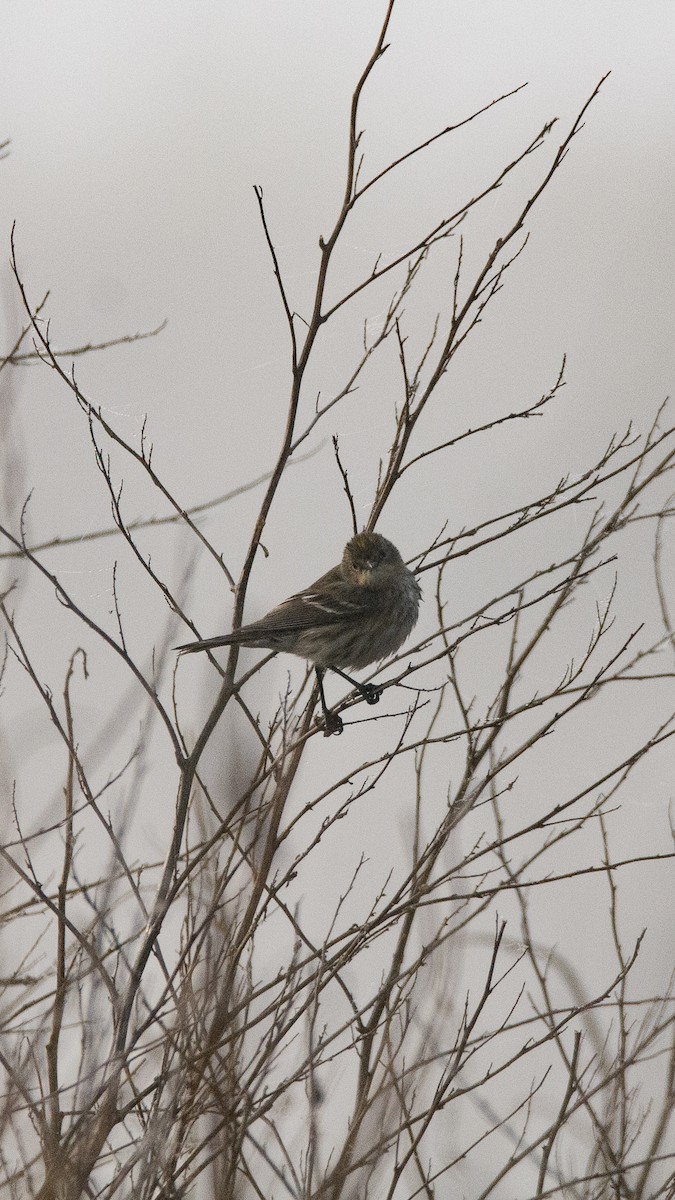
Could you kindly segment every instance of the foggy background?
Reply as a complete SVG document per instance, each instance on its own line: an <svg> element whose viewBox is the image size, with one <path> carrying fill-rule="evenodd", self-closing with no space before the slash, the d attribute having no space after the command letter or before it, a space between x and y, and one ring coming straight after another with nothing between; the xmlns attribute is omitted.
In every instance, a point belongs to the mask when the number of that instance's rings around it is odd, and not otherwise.
<svg viewBox="0 0 675 1200"><path fill-rule="evenodd" d="M21 273L33 304L49 289L50 336L57 350L168 325L156 338L75 360L79 386L127 438L139 437L145 414L155 467L186 508L245 484L273 466L284 424L288 391L289 341L252 188L259 184L292 307L302 315L312 294L320 235L329 231L342 201L350 96L374 44L385 9L381 2L123 3L6 4L0 48L0 140L11 138L10 155L0 163L0 232L4 348L23 320L8 262L11 224ZM456 358L424 432L441 436L531 403L552 385L566 353L568 386L543 419L507 426L455 455L436 455L422 476L399 487L379 526L408 559L429 543L447 518L451 529L479 522L593 464L614 431L648 427L675 379L673 280L675 273L674 9L670 2L441 2L400 0L391 25L390 47L367 86L360 111L367 177L412 145L524 82L528 87L387 177L348 223L328 293L335 299L371 269L379 254L394 256L492 178L552 116L561 118L545 148L471 217L465 253L472 262L503 232L599 78L612 70L564 164L529 220L530 242L483 319ZM362 520L374 494L378 456L388 450L398 369L392 354L388 366L370 374L303 447L314 455L288 472L262 539L271 555L256 561L246 614L250 620L333 565L350 533L349 516L328 435L336 431ZM27 526L33 541L110 526L109 502L92 459L86 424L67 390L40 365L14 370L5 459L12 463L11 487L3 486L4 517L14 525L32 487ZM631 867L622 877L627 944L649 926L639 965L644 989L663 987L673 961L672 866ZM1 712L9 751L2 767L3 784L26 762L25 821L40 823L59 784L45 785L54 743L38 700L15 670L13 702ZM673 751L666 747L631 777L614 830L616 857L671 850L667 811L673 788ZM607 904L593 882L547 892L537 934L570 954L593 983L608 969L596 942ZM230 627L231 600L221 574L173 527L151 533L152 560L175 581L190 572L190 608L204 637ZM340 317L322 336L304 391L303 428L316 400L344 382L361 342L363 316L376 323L394 287L387 279L356 314ZM575 773L614 761L657 723L659 712L611 692L600 730L574 725L569 735ZM382 879L405 841L408 818L386 790L332 841L326 868L367 851ZM54 605L44 584L28 588L26 567L3 562L3 579L20 579L15 606L45 678L61 681L76 624L64 614L64 642L51 626ZM96 542L52 556L75 596L111 628L110 542ZM525 572L511 542L482 569L477 555L457 567L452 602L457 617ZM248 540L260 492L252 491L212 513L205 529L236 575ZM629 628L658 615L649 555L637 540L616 600ZM157 770L152 812L134 812L136 835L150 857L163 855L174 808L171 762ZM133 648L147 662L157 635L156 615L122 563L118 586ZM410 328L411 345L422 349L435 313L450 302L453 244L431 265L426 297ZM369 729L316 745L303 777L310 788L338 771L349 736L350 761L381 735ZM94 719L123 704L127 680L102 657L87 701ZM554 768L545 745L530 765L529 802L536 811L538 788L572 791L558 745ZM207 663L184 664L181 697L199 719L217 682ZM161 513L157 496L120 461L127 518ZM227 720L215 738L227 772L246 754L246 732L239 729L235 748ZM255 703L272 707L294 664L276 660ZM420 634L434 626L431 574ZM445 788L447 765L439 755L429 787ZM608 595L610 575L589 594L589 608ZM675 568L671 543L663 571L672 584ZM672 680L659 696L672 709Z"/></svg>

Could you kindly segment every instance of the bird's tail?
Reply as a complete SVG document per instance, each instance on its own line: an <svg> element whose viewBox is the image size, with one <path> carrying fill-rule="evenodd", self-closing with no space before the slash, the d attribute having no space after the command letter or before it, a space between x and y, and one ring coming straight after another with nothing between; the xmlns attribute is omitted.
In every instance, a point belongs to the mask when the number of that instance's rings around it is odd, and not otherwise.
<svg viewBox="0 0 675 1200"><path fill-rule="evenodd" d="M241 640L240 636L236 633L221 635L208 639L191 642L186 644L180 645L174 648L180 653L191 653L215 649L235 643Z"/></svg>

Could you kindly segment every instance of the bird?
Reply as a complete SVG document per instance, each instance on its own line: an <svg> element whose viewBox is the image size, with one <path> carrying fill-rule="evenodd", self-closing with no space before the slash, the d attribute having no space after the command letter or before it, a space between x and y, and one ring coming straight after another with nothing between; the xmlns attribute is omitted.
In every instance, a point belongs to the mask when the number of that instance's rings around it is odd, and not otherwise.
<svg viewBox="0 0 675 1200"><path fill-rule="evenodd" d="M341 733L343 726L339 715L328 708L323 687L324 674L328 669L350 682L368 704L379 702L383 690L372 684L362 684L347 674L347 670L360 670L395 653L409 636L418 619L421 590L413 573L407 568L394 544L379 533L364 531L353 536L346 544L341 561L308 587L285 600L260 619L225 634L176 646L180 655L210 650L234 644L290 653L308 660L315 668L324 721L324 736Z"/></svg>

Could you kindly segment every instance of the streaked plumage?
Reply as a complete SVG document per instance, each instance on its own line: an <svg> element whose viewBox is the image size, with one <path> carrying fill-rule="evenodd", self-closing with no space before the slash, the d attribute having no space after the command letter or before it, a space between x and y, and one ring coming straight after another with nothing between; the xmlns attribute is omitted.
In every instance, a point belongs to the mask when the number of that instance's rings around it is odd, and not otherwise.
<svg viewBox="0 0 675 1200"><path fill-rule="evenodd" d="M320 683L323 670L333 668L340 674L349 669L362 669L393 654L407 638L417 621L421 591L413 574L406 567L396 547L379 533L364 532L353 537L345 548L342 561L307 588L284 601L259 620L227 634L177 647L182 654L214 649L232 644L292 653L316 664ZM366 698L373 702L377 689L357 685Z"/></svg>

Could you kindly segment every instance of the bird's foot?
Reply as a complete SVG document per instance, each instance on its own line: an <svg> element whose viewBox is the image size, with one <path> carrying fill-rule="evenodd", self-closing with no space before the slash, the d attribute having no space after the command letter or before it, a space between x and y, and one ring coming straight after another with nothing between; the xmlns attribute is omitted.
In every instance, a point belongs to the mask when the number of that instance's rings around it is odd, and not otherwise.
<svg viewBox="0 0 675 1200"><path fill-rule="evenodd" d="M343 723L340 717L337 713L326 711L324 714L324 737L328 737L332 735L340 735L343 731Z"/></svg>
<svg viewBox="0 0 675 1200"><path fill-rule="evenodd" d="M360 689L362 695L365 701L370 705L375 705L380 701L383 689L371 684L363 684Z"/></svg>

